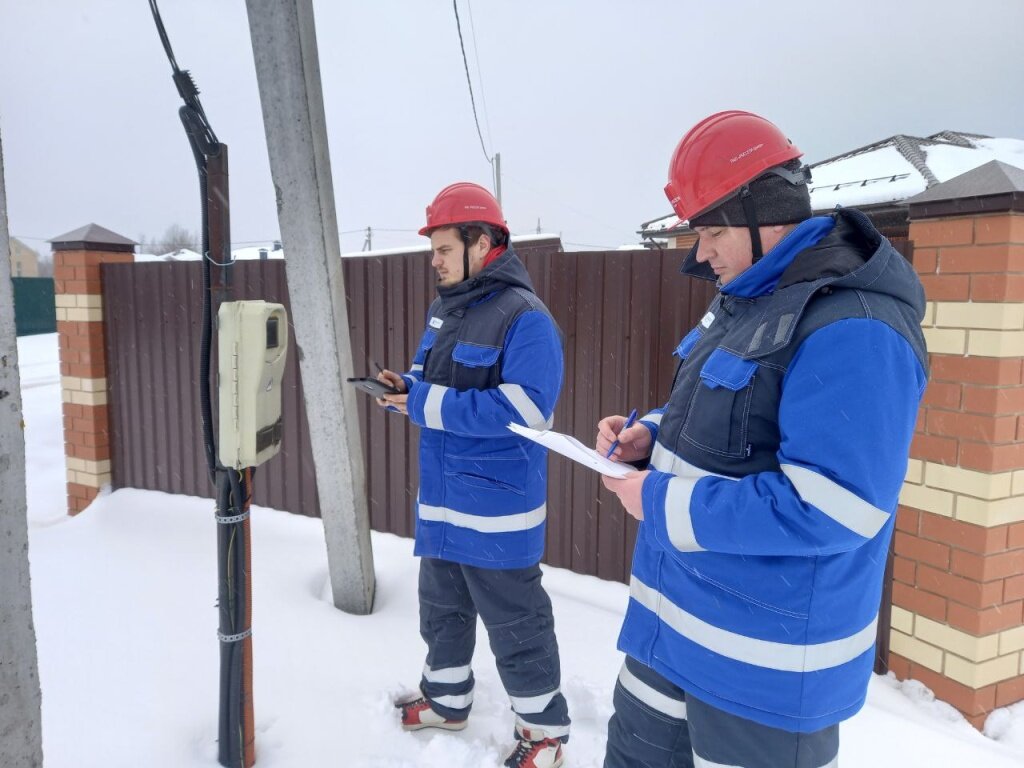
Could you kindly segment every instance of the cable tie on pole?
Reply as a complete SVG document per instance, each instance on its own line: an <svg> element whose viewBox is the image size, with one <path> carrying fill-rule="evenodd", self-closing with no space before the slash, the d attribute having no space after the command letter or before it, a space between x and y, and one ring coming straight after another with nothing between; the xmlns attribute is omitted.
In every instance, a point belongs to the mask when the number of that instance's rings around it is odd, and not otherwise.
<svg viewBox="0 0 1024 768"><path fill-rule="evenodd" d="M252 635L252 629L250 626L249 628L240 633L236 634L226 635L218 630L217 634L220 641L226 643L231 643L238 642L247 638Z"/></svg>
<svg viewBox="0 0 1024 768"><path fill-rule="evenodd" d="M226 262L218 262L211 257L207 250L203 255L205 259L215 266L222 267L228 267L232 266L236 263L237 259L233 256L230 261Z"/></svg>
<svg viewBox="0 0 1024 768"><path fill-rule="evenodd" d="M218 524L232 524L244 521L250 516L249 509L237 515L227 516L215 515L215 519Z"/></svg>

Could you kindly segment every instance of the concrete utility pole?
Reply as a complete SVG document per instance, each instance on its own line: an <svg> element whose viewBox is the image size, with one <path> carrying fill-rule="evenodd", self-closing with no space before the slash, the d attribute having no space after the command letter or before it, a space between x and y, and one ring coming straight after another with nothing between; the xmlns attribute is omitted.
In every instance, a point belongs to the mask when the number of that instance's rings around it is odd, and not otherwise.
<svg viewBox="0 0 1024 768"><path fill-rule="evenodd" d="M6 768L35 768L42 766L41 701L31 600L26 508L25 455L21 394L10 265L10 250L3 166L2 140L0 140L0 764Z"/></svg>
<svg viewBox="0 0 1024 768"><path fill-rule="evenodd" d="M375 587L362 453L354 389L341 383L353 370L348 321L319 66L312 0L246 0L272 176L276 191L279 223L286 254L286 271L313 453L335 607L353 614L371 612Z"/></svg>

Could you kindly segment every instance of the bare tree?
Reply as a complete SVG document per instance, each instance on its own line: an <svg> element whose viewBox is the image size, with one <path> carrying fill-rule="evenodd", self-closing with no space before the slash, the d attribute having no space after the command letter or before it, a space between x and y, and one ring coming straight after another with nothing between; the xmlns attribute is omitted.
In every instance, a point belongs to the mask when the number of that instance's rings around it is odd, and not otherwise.
<svg viewBox="0 0 1024 768"><path fill-rule="evenodd" d="M140 235L139 242L142 251L155 254L164 254L184 249L198 252L201 247L201 242L198 234L174 222L167 228L161 238L151 240L144 235Z"/></svg>

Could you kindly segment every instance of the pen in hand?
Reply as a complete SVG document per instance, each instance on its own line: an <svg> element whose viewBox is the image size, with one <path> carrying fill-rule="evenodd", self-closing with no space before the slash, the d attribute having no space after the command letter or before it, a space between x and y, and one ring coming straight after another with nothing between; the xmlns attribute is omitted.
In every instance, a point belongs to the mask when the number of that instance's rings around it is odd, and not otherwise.
<svg viewBox="0 0 1024 768"><path fill-rule="evenodd" d="M620 431L619 434L632 426L636 420L638 414L637 409L633 408L624 425ZM606 458L610 458L619 445L619 441L617 438L611 445L606 455Z"/></svg>

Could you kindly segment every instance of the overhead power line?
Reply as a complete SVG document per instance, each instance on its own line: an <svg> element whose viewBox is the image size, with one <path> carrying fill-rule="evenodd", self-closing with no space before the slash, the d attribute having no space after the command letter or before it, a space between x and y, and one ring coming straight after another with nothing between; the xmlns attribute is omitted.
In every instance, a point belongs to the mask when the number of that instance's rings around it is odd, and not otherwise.
<svg viewBox="0 0 1024 768"><path fill-rule="evenodd" d="M481 98L488 136L487 137L488 141L493 141L489 119L489 112L486 100L486 92L483 81L482 70L479 59L478 43L475 33L475 27L471 0L467 0L467 6L469 11L470 27L476 66L481 95Z"/></svg>
<svg viewBox="0 0 1024 768"><path fill-rule="evenodd" d="M464 44L459 15L457 0L453 0L453 7L455 15L461 51L469 89L474 120L480 142L481 148L489 164L493 162L486 148L483 137L478 117L469 69Z"/></svg>

